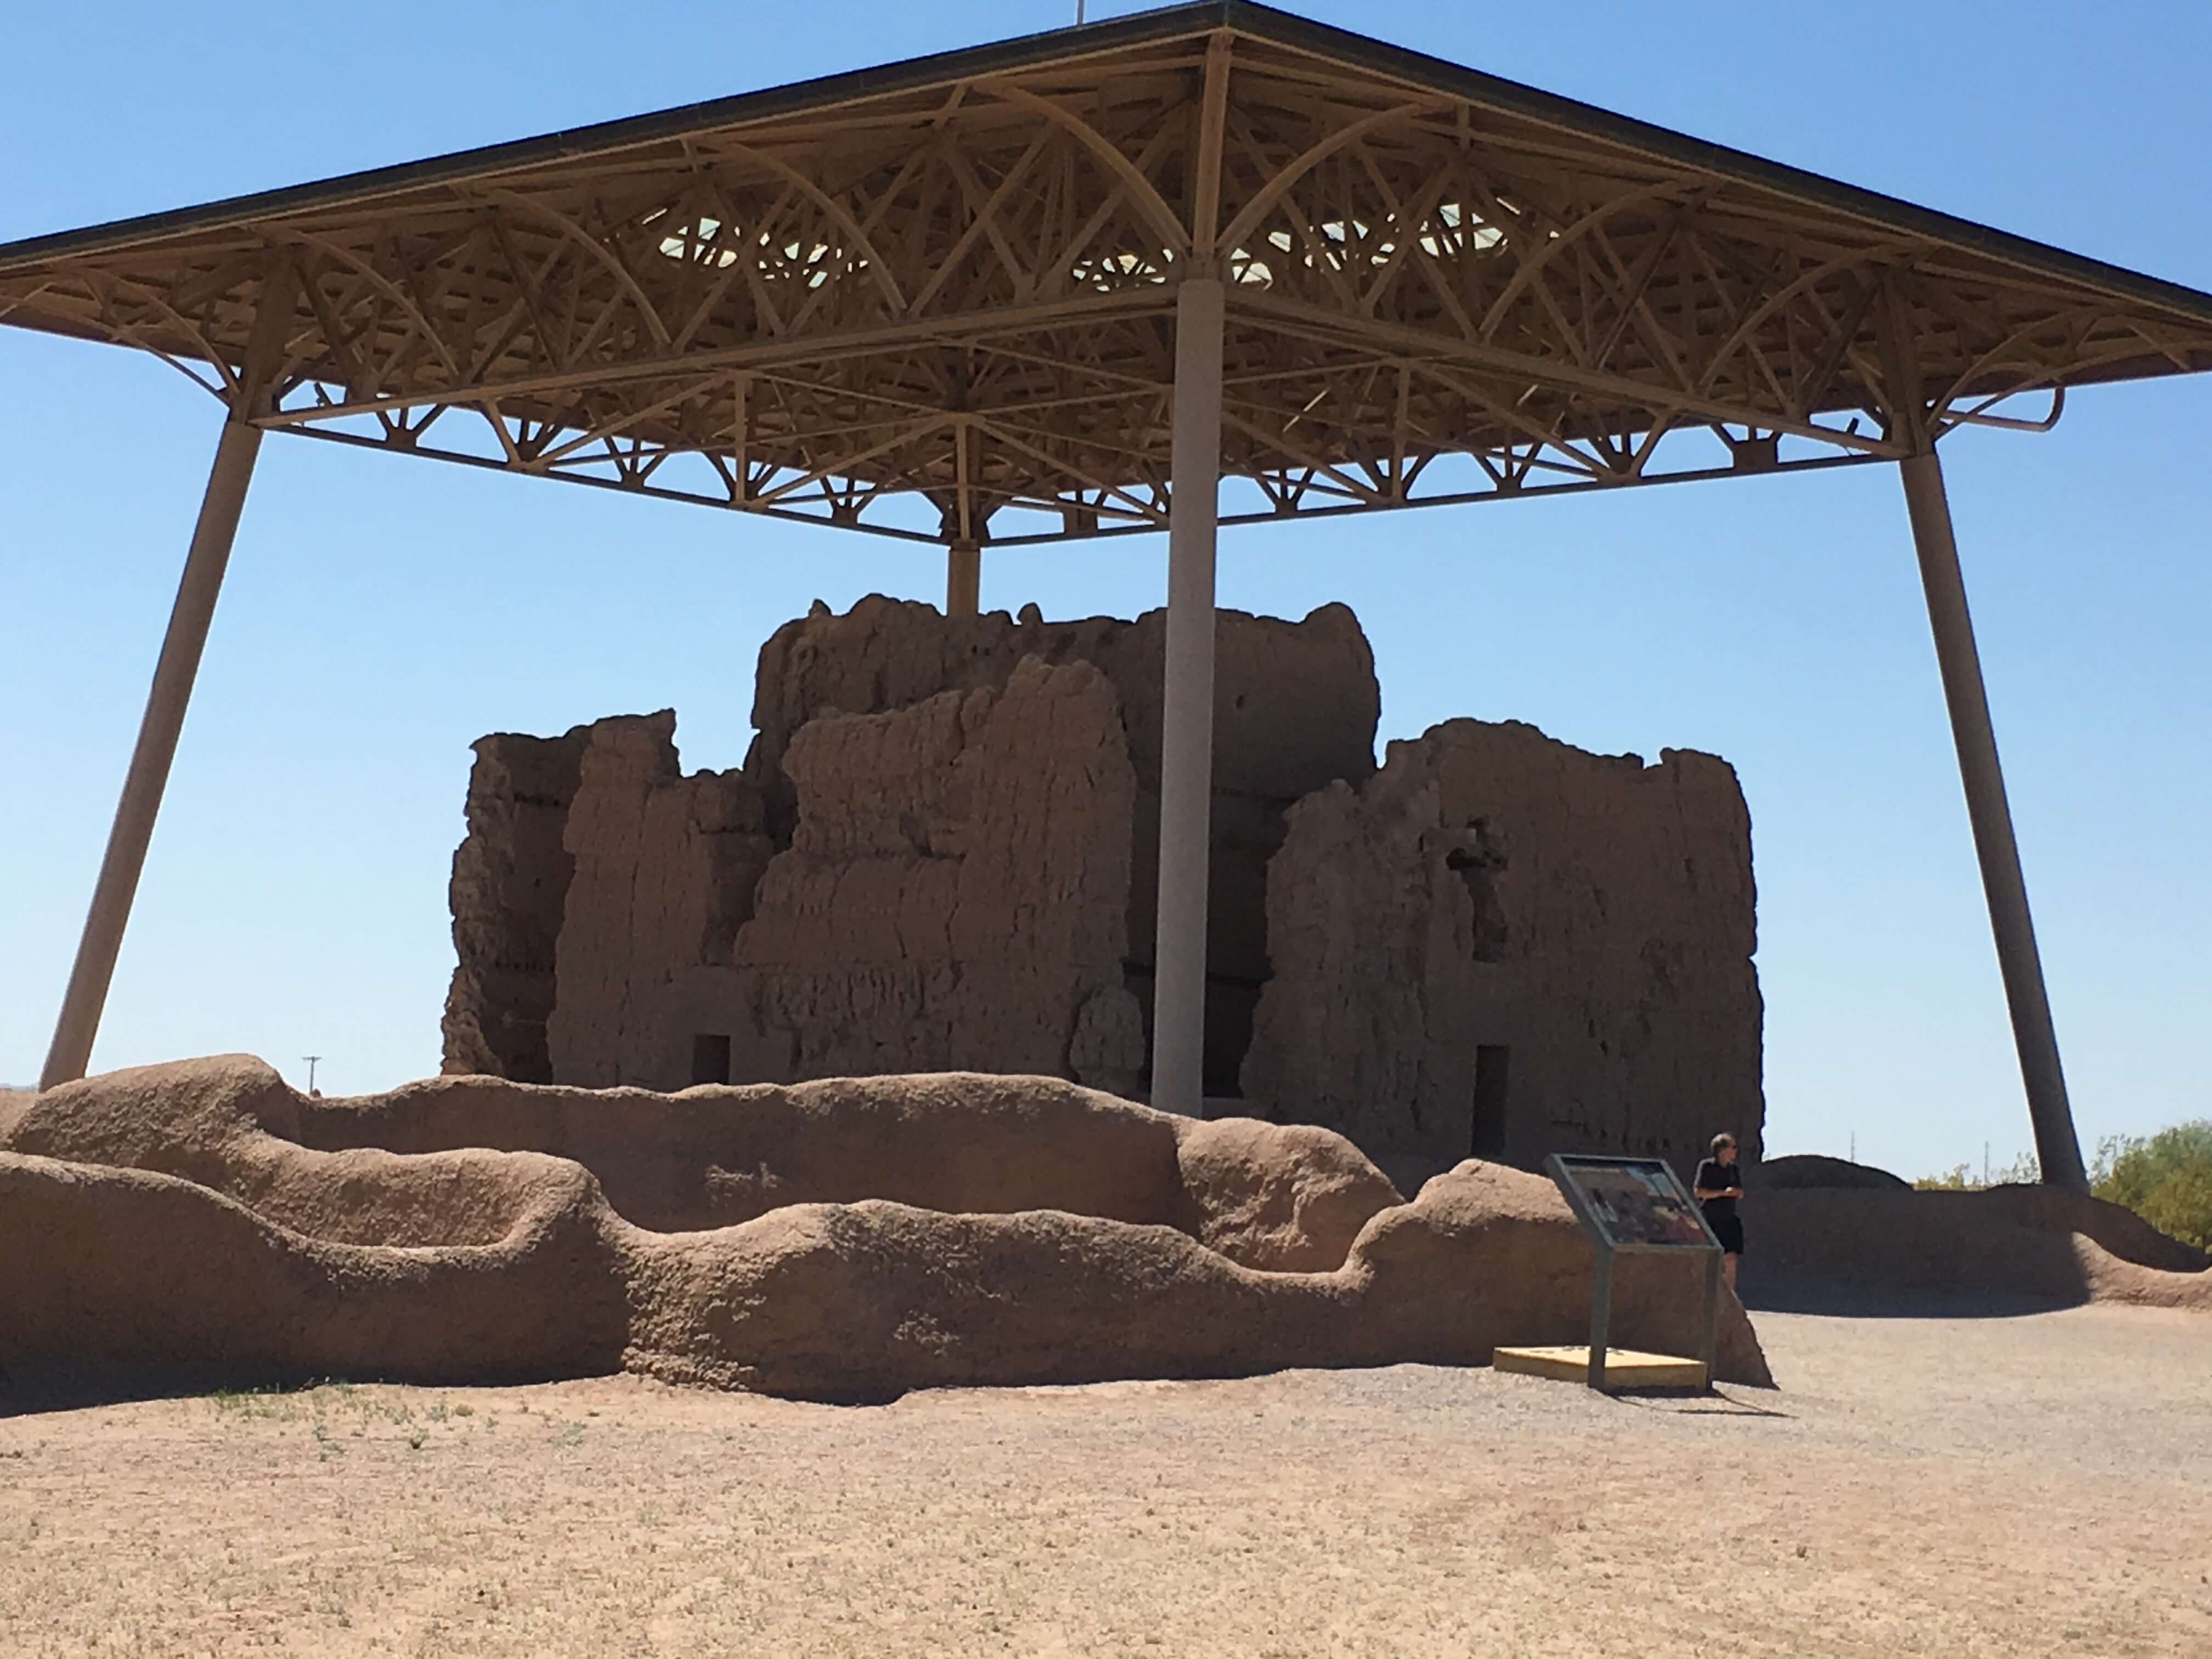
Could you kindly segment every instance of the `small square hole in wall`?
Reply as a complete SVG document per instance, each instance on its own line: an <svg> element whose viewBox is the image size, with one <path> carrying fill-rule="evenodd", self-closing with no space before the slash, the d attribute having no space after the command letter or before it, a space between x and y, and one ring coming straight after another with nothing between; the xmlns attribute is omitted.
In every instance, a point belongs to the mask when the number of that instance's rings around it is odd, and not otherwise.
<svg viewBox="0 0 2212 1659"><path fill-rule="evenodd" d="M709 1084L726 1084L730 1081L732 1041L727 1034L698 1033L693 1037L690 1081L693 1085Z"/></svg>

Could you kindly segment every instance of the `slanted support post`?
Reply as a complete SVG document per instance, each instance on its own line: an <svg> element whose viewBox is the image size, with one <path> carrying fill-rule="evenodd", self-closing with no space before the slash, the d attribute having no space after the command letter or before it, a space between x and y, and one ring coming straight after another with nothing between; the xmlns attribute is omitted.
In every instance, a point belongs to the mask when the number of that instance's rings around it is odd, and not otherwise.
<svg viewBox="0 0 2212 1659"><path fill-rule="evenodd" d="M947 593L945 614L949 617L975 617L980 613L980 544L973 539L955 539L947 544Z"/></svg>
<svg viewBox="0 0 2212 1659"><path fill-rule="evenodd" d="M40 1077L40 1088L50 1088L85 1075L261 441L261 428L234 416L222 431L50 1049Z"/></svg>
<svg viewBox="0 0 2212 1659"><path fill-rule="evenodd" d="M1587 1356L1586 1385L1592 1390L1602 1392L1606 1389L1614 1250L1602 1239L1593 1239L1594 1252L1591 1311Z"/></svg>
<svg viewBox="0 0 2212 1659"><path fill-rule="evenodd" d="M1220 456L1224 289L1218 277L1190 277L1178 288L1171 458L1171 495L1161 765L1161 797L1151 1101L1155 1107L1191 1116L1202 1115L1215 649L1215 556Z"/></svg>
<svg viewBox="0 0 2212 1659"><path fill-rule="evenodd" d="M2087 1191L2087 1180L2073 1120L1956 548L1954 532L1940 462L1931 447L1901 461L1900 466L1933 635L2044 1182L2071 1191Z"/></svg>

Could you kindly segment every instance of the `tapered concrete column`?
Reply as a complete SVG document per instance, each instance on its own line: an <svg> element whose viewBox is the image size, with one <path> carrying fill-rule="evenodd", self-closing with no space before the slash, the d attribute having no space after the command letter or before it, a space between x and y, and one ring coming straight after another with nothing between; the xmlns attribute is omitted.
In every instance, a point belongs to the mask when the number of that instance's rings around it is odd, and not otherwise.
<svg viewBox="0 0 2212 1659"><path fill-rule="evenodd" d="M946 617L974 617L979 613L980 592L980 545L973 540L955 540L948 544Z"/></svg>
<svg viewBox="0 0 2212 1659"><path fill-rule="evenodd" d="M1224 286L1218 279L1185 279L1178 292L1172 441L1169 591L1165 643L1152 1104L1194 1117L1202 1114L1215 641L1215 562L1222 392Z"/></svg>
<svg viewBox="0 0 2212 1659"><path fill-rule="evenodd" d="M46 1089L85 1074L263 434L259 428L233 419L223 429L160 655L93 897L40 1083Z"/></svg>
<svg viewBox="0 0 2212 1659"><path fill-rule="evenodd" d="M1903 460L1901 468L1930 621L2044 1182L2081 1192L2087 1187L2057 1046L1963 581L1940 460L1932 452Z"/></svg>

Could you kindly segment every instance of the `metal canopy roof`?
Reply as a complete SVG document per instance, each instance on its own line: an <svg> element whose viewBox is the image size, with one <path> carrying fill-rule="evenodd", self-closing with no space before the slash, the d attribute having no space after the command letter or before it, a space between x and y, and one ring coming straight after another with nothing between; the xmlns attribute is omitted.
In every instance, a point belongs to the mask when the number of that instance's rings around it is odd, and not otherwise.
<svg viewBox="0 0 2212 1659"><path fill-rule="evenodd" d="M1187 273L1228 283L1222 470L1249 483L1224 519L1372 508L1907 455L1962 421L2047 425L2068 385L2212 369L2212 297L1238 0L1212 1L0 247L0 321L158 352L262 427L927 540L1014 542L1165 526L1176 284Z"/></svg>

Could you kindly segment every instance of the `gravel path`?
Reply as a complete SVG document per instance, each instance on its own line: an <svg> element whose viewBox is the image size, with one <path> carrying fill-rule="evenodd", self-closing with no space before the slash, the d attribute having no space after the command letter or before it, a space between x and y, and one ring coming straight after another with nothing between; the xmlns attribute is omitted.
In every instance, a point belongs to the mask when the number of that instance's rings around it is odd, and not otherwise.
<svg viewBox="0 0 2212 1659"><path fill-rule="evenodd" d="M477 1390L329 1387L294 1395L173 1400L0 1416L0 1653L177 1654L1428 1656L1498 1655L2197 1655L2212 1646L2212 1321L2188 1314L2097 1306L2016 1318L1888 1320L1765 1314L1758 1321L1784 1389L1692 1400L1602 1401L1571 1384L1419 1367L1211 1382L915 1395L886 1408L842 1409L676 1390L629 1379Z"/></svg>

